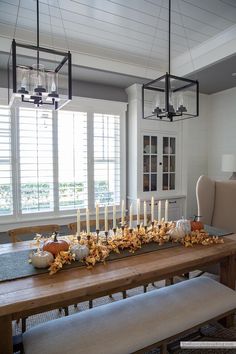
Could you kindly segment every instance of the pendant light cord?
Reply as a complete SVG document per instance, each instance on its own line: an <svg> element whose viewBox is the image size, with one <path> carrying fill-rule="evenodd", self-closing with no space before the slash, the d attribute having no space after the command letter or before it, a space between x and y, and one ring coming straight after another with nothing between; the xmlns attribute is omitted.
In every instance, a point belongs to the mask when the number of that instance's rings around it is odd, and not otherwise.
<svg viewBox="0 0 236 354"><path fill-rule="evenodd" d="M196 75L195 68L196 70L192 54L191 47L189 41L189 39L187 35L187 31L184 23L183 17L180 6L179 1L180 0L177 0L177 5L181 20L185 35L185 37L187 44L187 48L189 52L190 57L192 64L193 72L195 72L194 74L195 80L197 76Z"/></svg>
<svg viewBox="0 0 236 354"><path fill-rule="evenodd" d="M37 0L37 48L39 48L39 0ZM37 67L39 70L39 49L37 49Z"/></svg>
<svg viewBox="0 0 236 354"><path fill-rule="evenodd" d="M151 46L148 57L147 57L145 65L145 73L144 75L146 78L148 70L150 62L152 52L155 42L157 34L159 22L160 22L161 11L163 7L163 1L165 0L162 0L159 11L157 15L157 20L155 28L155 32L152 40Z"/></svg>
<svg viewBox="0 0 236 354"><path fill-rule="evenodd" d="M18 5L16 19L14 30L13 38L15 39L16 31L18 22L19 12L19 11L21 0L19 0Z"/></svg>
<svg viewBox="0 0 236 354"><path fill-rule="evenodd" d="M49 0L47 0L47 3L49 15L50 24L51 36L51 44L53 49L55 50L54 37L54 33L52 23L51 9L50 8ZM54 58L56 62L56 56L54 53Z"/></svg>
<svg viewBox="0 0 236 354"><path fill-rule="evenodd" d="M67 35L65 26L62 14L62 11L60 6L60 2L59 1L61 0L57 0L58 6L60 12L60 16L61 20L64 33L65 37L66 44L68 52L70 50L69 47L69 41Z"/></svg>
<svg viewBox="0 0 236 354"><path fill-rule="evenodd" d="M170 75L171 71L171 56L170 58L171 54L171 0L169 0L169 31L168 42L169 40L168 47L168 72Z"/></svg>

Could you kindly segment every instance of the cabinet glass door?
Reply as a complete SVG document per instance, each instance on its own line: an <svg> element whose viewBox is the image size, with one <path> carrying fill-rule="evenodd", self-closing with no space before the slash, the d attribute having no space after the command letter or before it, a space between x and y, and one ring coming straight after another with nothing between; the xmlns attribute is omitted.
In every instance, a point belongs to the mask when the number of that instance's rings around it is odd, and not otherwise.
<svg viewBox="0 0 236 354"><path fill-rule="evenodd" d="M143 138L143 190L144 192L149 191L156 191L157 189L157 170L158 154L158 150L157 145L158 141L157 136L144 135Z"/></svg>
<svg viewBox="0 0 236 354"><path fill-rule="evenodd" d="M174 190L176 187L176 138L174 137L163 137L163 159L162 180L162 189L165 190Z"/></svg>

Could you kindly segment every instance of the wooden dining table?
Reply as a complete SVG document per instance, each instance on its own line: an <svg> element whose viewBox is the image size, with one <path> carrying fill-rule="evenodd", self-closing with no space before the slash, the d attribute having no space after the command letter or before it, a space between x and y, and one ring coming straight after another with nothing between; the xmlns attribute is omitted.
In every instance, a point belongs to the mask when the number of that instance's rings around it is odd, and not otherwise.
<svg viewBox="0 0 236 354"><path fill-rule="evenodd" d="M224 236L224 243L207 246L195 246L187 248L181 245L160 250L110 261L105 264L98 264L93 268L79 267L63 270L53 275L46 273L27 277L19 279L0 282L0 354L9 354L13 353L12 330L12 321L16 319L81 302L87 300L136 287L142 285L169 278L198 269L211 264L220 263L220 281L224 284L233 289L235 288L235 277L236 234ZM0 254L14 252L14 257L18 256L15 253L29 248L29 241L12 244L0 244ZM230 324L232 317L225 318L225 324Z"/></svg>

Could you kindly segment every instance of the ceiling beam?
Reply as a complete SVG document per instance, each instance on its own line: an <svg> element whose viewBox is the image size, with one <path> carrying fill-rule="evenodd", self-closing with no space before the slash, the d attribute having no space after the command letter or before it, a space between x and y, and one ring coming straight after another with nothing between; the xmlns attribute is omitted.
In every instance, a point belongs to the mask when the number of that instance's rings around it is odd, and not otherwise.
<svg viewBox="0 0 236 354"><path fill-rule="evenodd" d="M231 27L210 39L195 47L190 51L184 53L176 58L172 64L172 70L176 75L181 76L186 75L193 72L201 70L203 68L211 65L226 58L236 54L236 25L231 26Z"/></svg>

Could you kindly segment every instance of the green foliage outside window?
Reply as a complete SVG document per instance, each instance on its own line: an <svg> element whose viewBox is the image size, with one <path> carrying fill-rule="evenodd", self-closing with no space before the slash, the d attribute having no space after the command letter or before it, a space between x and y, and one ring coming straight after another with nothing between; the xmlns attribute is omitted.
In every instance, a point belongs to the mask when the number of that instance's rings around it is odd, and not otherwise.
<svg viewBox="0 0 236 354"><path fill-rule="evenodd" d="M27 183L21 185L21 193L22 211L25 212L48 211L53 210L53 184L47 183ZM59 199L60 209L64 210L68 209L83 208L87 206L83 196L88 195L83 183L65 182L59 184ZM110 204L114 203L114 193L109 190L109 184L105 181L95 182L95 201L101 205ZM12 214L12 190L10 185L6 184L2 184L0 187L0 215L7 215Z"/></svg>

